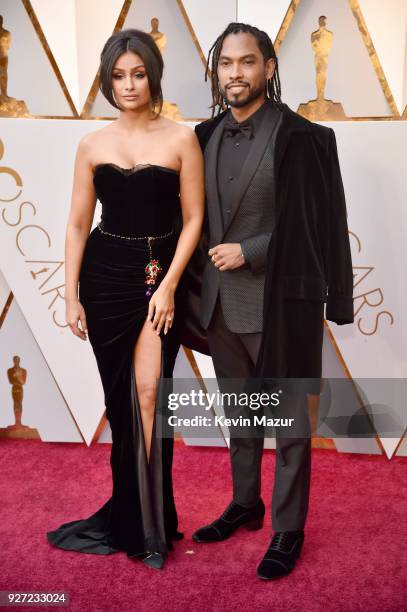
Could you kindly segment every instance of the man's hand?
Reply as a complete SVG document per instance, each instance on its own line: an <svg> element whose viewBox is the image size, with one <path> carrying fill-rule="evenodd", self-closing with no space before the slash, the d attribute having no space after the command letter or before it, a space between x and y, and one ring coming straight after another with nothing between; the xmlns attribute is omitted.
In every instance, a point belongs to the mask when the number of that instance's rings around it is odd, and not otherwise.
<svg viewBox="0 0 407 612"><path fill-rule="evenodd" d="M208 254L211 258L213 265L221 271L232 270L240 267L246 263L239 243L223 243L215 246L208 250Z"/></svg>

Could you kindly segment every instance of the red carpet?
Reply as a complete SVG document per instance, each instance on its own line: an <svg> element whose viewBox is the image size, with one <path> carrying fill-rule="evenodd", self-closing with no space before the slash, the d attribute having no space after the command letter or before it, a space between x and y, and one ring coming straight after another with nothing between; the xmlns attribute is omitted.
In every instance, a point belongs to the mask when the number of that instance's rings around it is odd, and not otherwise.
<svg viewBox="0 0 407 612"><path fill-rule="evenodd" d="M0 539L1 553L0 590L68 591L71 599L70 610L110 611L114 610L145 611L240 611L245 610L369 612L395 612L407 610L406 459L367 455L345 455L327 450L314 450L310 506L302 555L291 575L277 581L264 582L255 578L256 567L267 547L271 531L270 506L274 451L266 451L263 463L263 495L269 514L263 530L252 533L242 530L227 542L205 545L194 544L191 539L192 532L218 515L230 500L230 475L228 451L224 449L192 448L176 442L174 467L175 489L181 529L187 537L176 546L162 571L152 570L120 553L106 557L58 550L48 544L44 533L64 522L85 517L95 511L110 495L111 487L108 444L95 444L89 449L85 445L3 440L0 444L2 475L0 491L1 507Z"/></svg>

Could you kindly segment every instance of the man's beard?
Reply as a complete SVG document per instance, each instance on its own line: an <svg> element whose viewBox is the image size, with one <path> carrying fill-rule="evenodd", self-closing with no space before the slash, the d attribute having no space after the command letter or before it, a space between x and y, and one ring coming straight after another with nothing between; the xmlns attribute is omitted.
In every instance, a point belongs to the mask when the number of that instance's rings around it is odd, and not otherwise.
<svg viewBox="0 0 407 612"><path fill-rule="evenodd" d="M229 98L228 94L229 94L228 88L221 90L221 93L226 100L227 104L235 108L241 108L247 105L261 96L265 91L265 84L260 85L256 88L252 89L245 84L248 89L248 92L245 98L234 99L233 97Z"/></svg>

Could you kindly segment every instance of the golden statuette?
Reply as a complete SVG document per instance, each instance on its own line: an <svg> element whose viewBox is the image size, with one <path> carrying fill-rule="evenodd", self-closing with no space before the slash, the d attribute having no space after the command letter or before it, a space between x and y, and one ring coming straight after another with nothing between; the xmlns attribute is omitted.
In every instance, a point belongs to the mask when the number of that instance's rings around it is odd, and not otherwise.
<svg viewBox="0 0 407 612"><path fill-rule="evenodd" d="M159 20L156 16L151 19L151 30L150 35L156 43L162 55L163 54L167 41L167 36L163 33L159 31ZM166 117L175 121L182 121L182 116L176 104L164 100L162 110L162 115Z"/></svg>
<svg viewBox="0 0 407 612"><path fill-rule="evenodd" d="M38 430L22 424L22 420L23 386L26 382L27 378L27 371L20 366L20 356L14 356L13 359L14 366L7 370L8 381L12 385L11 392L13 404L15 423L5 428L0 428L0 437L7 438L39 438Z"/></svg>
<svg viewBox="0 0 407 612"><path fill-rule="evenodd" d="M0 14L0 117L29 117L30 115L24 101L18 100L9 96L7 92L8 84L8 55L11 43L11 33L3 27L3 18Z"/></svg>
<svg viewBox="0 0 407 612"><path fill-rule="evenodd" d="M305 104L299 104L298 113L311 120L346 120L347 118L341 104L325 98L325 89L327 77L329 56L333 43L334 34L326 28L327 16L320 16L318 22L320 27L311 34L311 43L314 54L314 62L316 74L316 82L317 98Z"/></svg>

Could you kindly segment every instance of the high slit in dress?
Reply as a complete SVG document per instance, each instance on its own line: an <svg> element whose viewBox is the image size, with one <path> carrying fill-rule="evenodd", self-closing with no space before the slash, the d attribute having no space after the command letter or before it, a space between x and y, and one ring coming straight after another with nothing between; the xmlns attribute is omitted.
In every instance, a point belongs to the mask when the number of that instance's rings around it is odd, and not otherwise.
<svg viewBox="0 0 407 612"><path fill-rule="evenodd" d="M101 223L91 231L86 244L79 279L79 299L85 310L89 338L96 360L104 390L106 411L112 434L110 462L112 473L112 494L105 504L88 518L69 522L47 533L48 541L56 547L86 553L109 554L124 550L131 557L159 555L159 560L165 558L173 540L182 537L177 531L178 523L173 494L171 473L173 449L173 438L160 434L158 414L165 421L168 387L179 346L176 291L174 323L166 335L161 331L161 370L156 399L156 407L149 462L147 459L134 370L134 347L147 316L150 296L158 287L170 264L175 251L178 234L175 222L179 215L179 173L172 169L147 163L127 170L109 162L94 167L94 183L97 196L102 205ZM157 259L161 269L155 276Z"/></svg>

